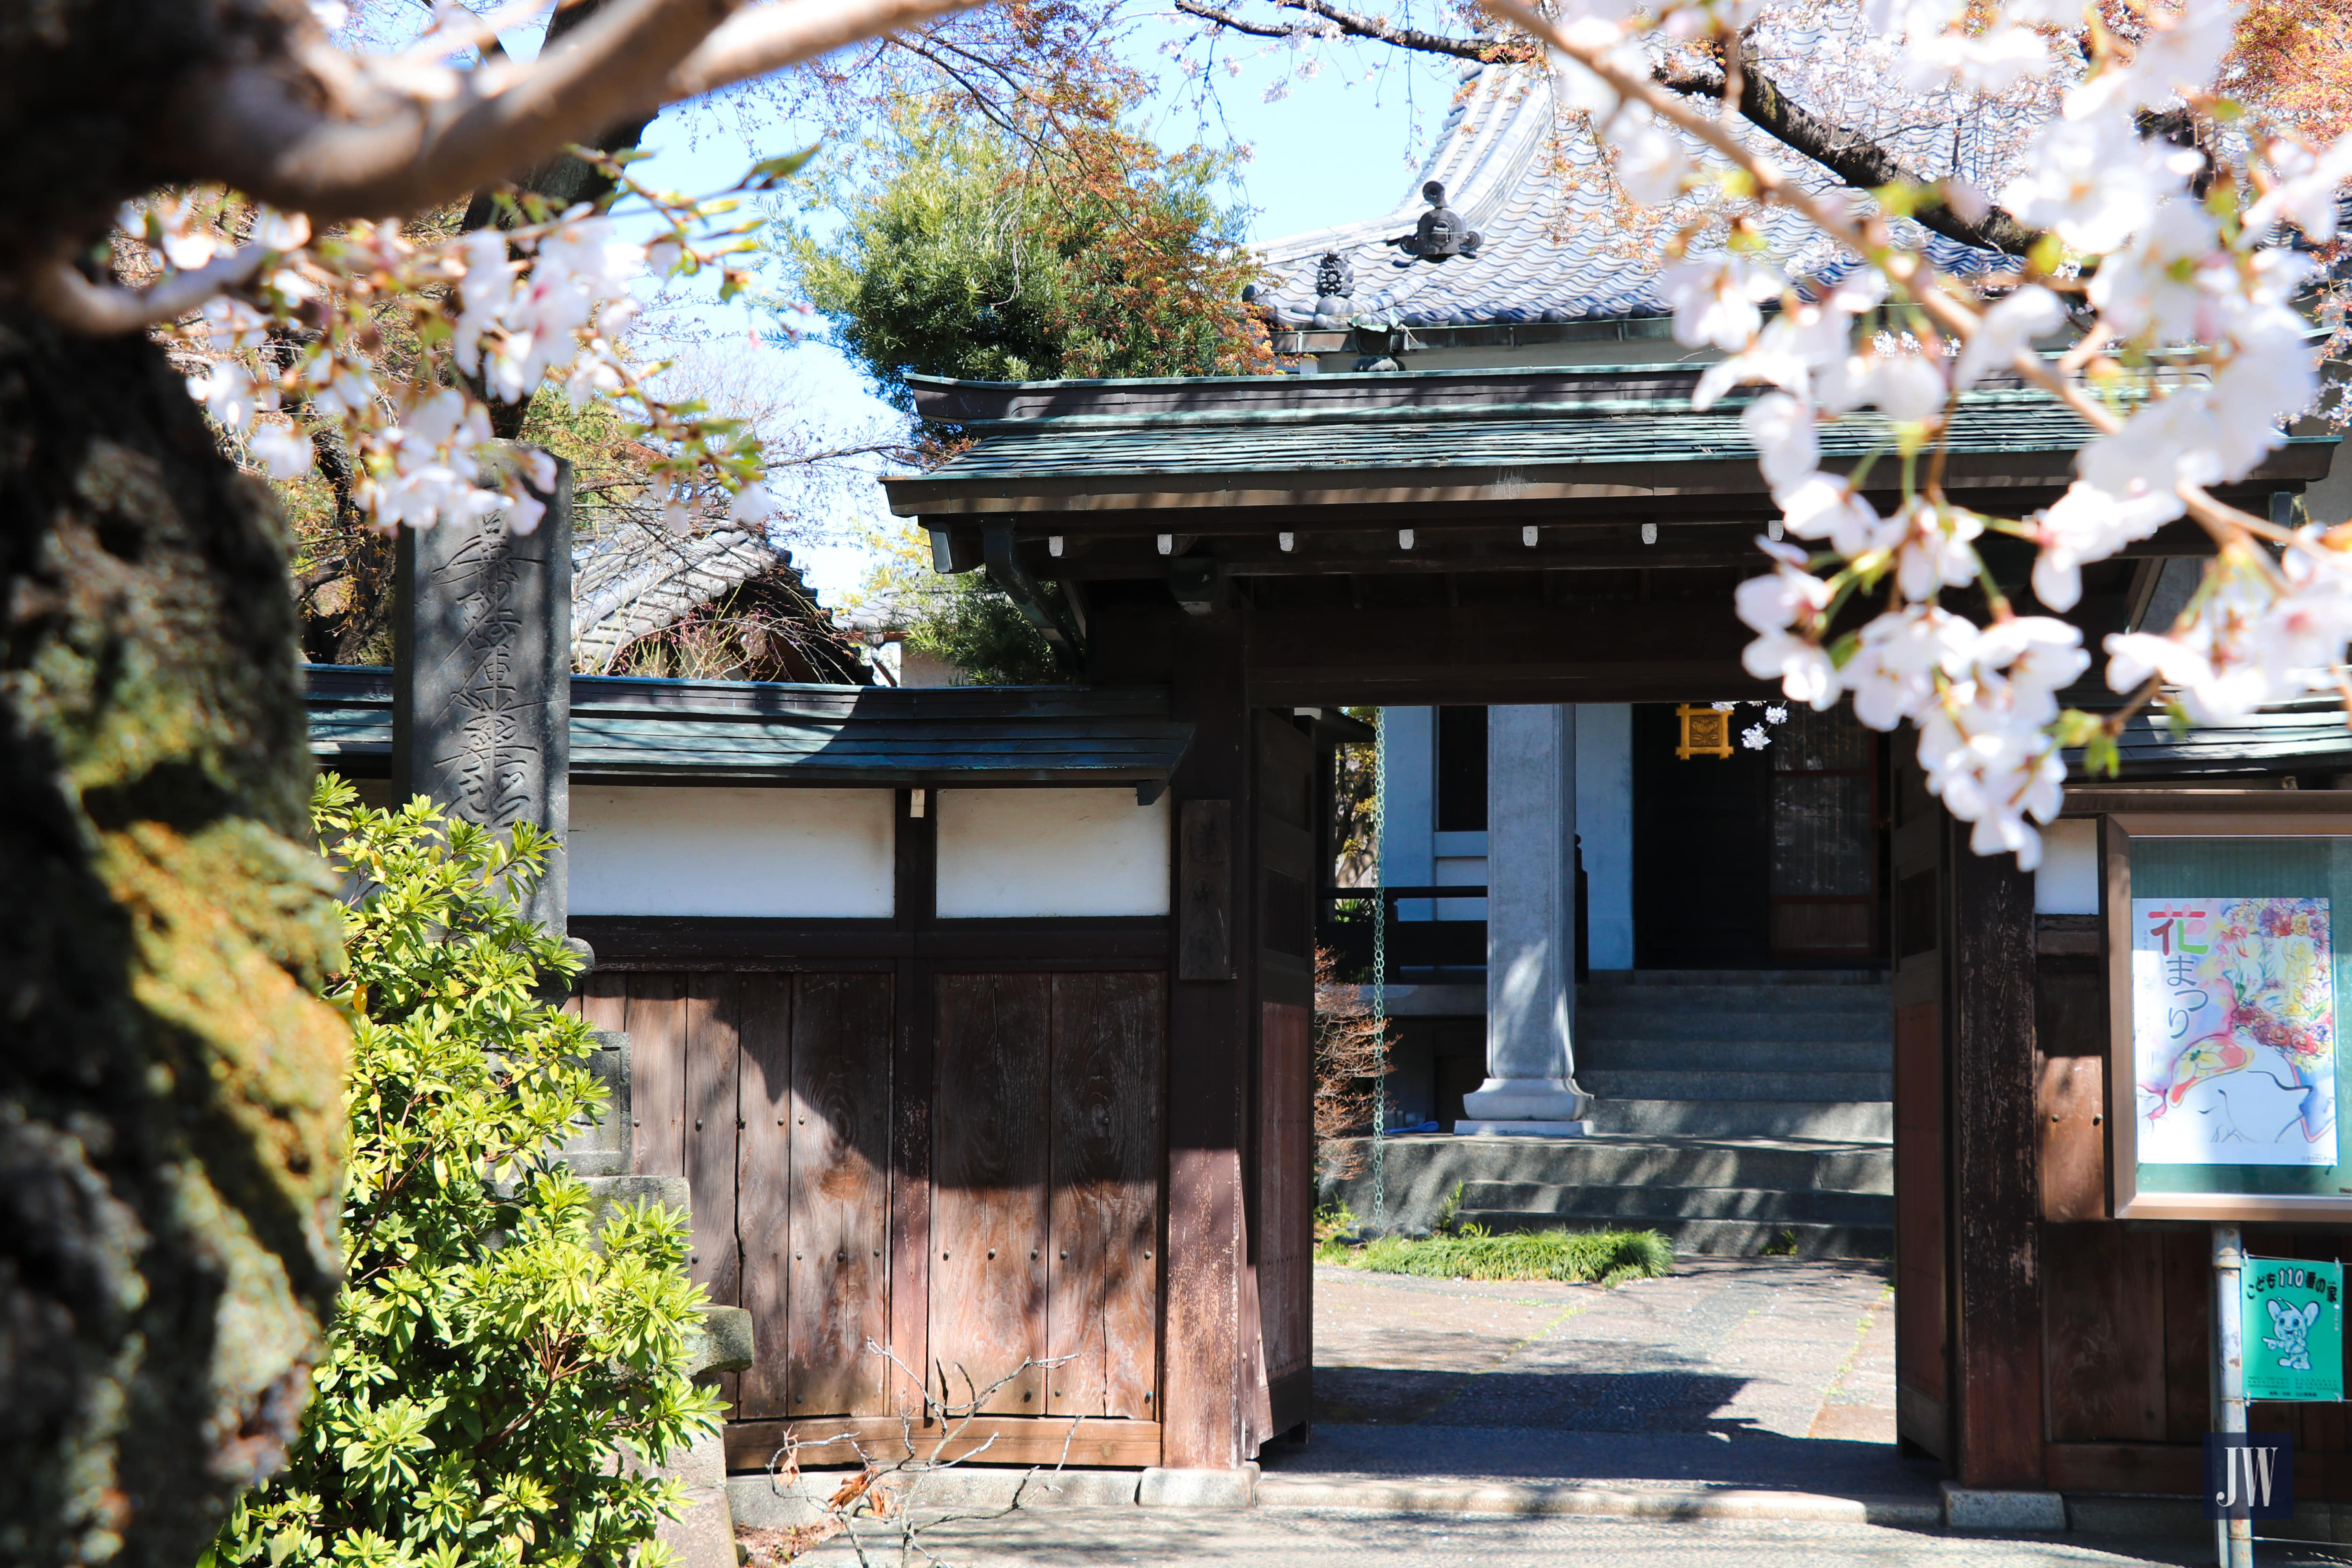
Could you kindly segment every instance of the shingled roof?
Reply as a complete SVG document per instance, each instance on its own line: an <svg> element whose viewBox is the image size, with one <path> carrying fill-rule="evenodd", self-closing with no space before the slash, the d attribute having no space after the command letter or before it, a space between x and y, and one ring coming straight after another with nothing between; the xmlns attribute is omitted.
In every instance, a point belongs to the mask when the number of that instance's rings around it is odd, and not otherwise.
<svg viewBox="0 0 2352 1568"><path fill-rule="evenodd" d="M1590 135L1562 121L1551 76L1532 67L1473 66L1422 170L1393 210L1367 220L1309 231L1259 246L1265 271L1248 298L1271 309L1277 327L1339 330L1358 317L1426 328L1614 321L1661 316L1669 309L1656 289L1664 244L1629 245L1612 197L1595 178L1601 157ZM1448 203L1484 240L1478 254L1438 262L1414 259L1383 242L1412 231L1424 207L1420 188L1431 179L1444 183ZM1772 258L1793 274L1833 278L1855 263L1787 208L1768 208L1757 215ZM1920 168L1949 167L1952 140L1970 133L1947 115L1921 114L1872 129ZM1937 265L1964 276L1990 271L2001 258L1937 237L1927 240ZM1339 253L1353 267L1354 290L1345 300L1317 295L1318 260L1328 252ZM1817 188L1835 186L1833 177L1749 128L1746 133ZM1851 124L1864 121L1863 105L1840 117Z"/></svg>

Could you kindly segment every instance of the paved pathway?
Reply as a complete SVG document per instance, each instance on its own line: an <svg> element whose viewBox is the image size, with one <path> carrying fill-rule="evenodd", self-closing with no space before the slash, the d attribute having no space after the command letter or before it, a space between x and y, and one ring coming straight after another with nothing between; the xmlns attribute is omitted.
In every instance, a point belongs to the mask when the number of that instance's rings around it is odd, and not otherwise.
<svg viewBox="0 0 2352 1568"><path fill-rule="evenodd" d="M1219 1568L1358 1568L1393 1563L1417 1568L2126 1568L2140 1563L2210 1564L2212 1546L2142 1542L2093 1542L2077 1538L1986 1539L1863 1525L1649 1521L1601 1518L1493 1519L1262 1509L1228 1511L1129 1508L1040 1510L927 1530L920 1538L933 1563L955 1568L1094 1568L1097 1565L1215 1565ZM845 1568L858 1558L836 1542L796 1563ZM2342 1563L2339 1557L2273 1555L2265 1547L2262 1568ZM873 1563L898 1563L895 1542L881 1531L868 1537Z"/></svg>
<svg viewBox="0 0 2352 1568"><path fill-rule="evenodd" d="M1557 1284L1447 1282L1325 1267L1316 1268L1316 1426L1308 1446L1274 1445L1263 1458L1269 1476L1449 1479L1795 1489L1846 1496L1932 1496L1934 1468L1899 1460L1895 1445L1893 1301L1883 1264L1686 1257L1672 1277L1607 1289Z"/></svg>

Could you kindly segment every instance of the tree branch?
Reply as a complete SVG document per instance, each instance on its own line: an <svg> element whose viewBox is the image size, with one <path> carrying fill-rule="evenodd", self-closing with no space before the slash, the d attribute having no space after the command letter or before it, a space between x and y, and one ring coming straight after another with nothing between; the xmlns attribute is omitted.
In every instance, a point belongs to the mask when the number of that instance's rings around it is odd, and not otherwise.
<svg viewBox="0 0 2352 1568"><path fill-rule="evenodd" d="M341 98L316 69L296 72L286 60L236 63L192 74L174 89L160 123L170 174L226 182L263 201L326 221L412 214L551 160L568 145L659 107L823 55L847 44L965 7L977 0L797 0L740 11L737 0L619 0L527 65L488 64L451 76L437 101L414 91L389 93L355 117L339 117L321 106Z"/></svg>
<svg viewBox="0 0 2352 1568"><path fill-rule="evenodd" d="M35 306L61 325L89 335L114 335L141 330L187 314L224 289L241 284L255 272L266 253L260 245L250 244L205 265L170 276L143 289L91 282L62 256L33 272L26 279L26 292Z"/></svg>
<svg viewBox="0 0 2352 1568"><path fill-rule="evenodd" d="M1334 25L1343 36L1380 42L1414 52L1441 55L1484 63L1517 58L1522 54L1506 41L1455 38L1396 25L1379 17L1368 16L1320 0L1271 0L1277 7L1307 13ZM1257 37L1279 38L1296 36L1302 28L1251 21L1201 0L1175 0L1177 9L1223 27Z"/></svg>
<svg viewBox="0 0 2352 1568"><path fill-rule="evenodd" d="M984 0L826 0L823 5L796 2L741 12L711 34L664 82L660 102L675 102L820 57L840 47L988 3Z"/></svg>
<svg viewBox="0 0 2352 1568"><path fill-rule="evenodd" d="M1926 186L1934 183L1906 166L1886 149L1861 132L1828 121L1787 97L1771 79L1749 64L1740 74L1738 107L1742 116L1775 140L1827 168L1847 184L1864 191L1895 183ZM1981 222L1971 223L1939 203L1912 215L1924 227L1962 243L2018 257L2024 255L2039 236L1995 207ZM1723 74L1702 67L1662 63L1652 71L1654 81L1687 98L1721 99L1727 88Z"/></svg>

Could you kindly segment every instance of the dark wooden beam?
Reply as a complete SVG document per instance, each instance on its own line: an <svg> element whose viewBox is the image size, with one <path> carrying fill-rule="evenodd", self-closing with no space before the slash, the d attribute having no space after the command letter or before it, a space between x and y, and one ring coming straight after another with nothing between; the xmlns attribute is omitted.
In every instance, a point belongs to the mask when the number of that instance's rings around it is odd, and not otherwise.
<svg viewBox="0 0 2352 1568"><path fill-rule="evenodd" d="M1948 991L1953 1330L1953 1467L1961 1484L1972 1487L2040 1489L2045 1487L2037 1098L2034 879L2008 855L1983 857L1969 852L1968 825L1952 822L1944 859L1950 885Z"/></svg>
<svg viewBox="0 0 2352 1568"><path fill-rule="evenodd" d="M1407 610L1299 610L1258 612L1253 638L1250 676L1254 699L1273 707L1371 703L1704 700L1761 697L1774 689L1747 675L1738 660L1752 634L1733 616L1727 595L1721 603L1478 605Z"/></svg>
<svg viewBox="0 0 2352 1568"><path fill-rule="evenodd" d="M1208 971L1214 978L1188 979L1180 918L1170 939L1171 1025L1167 1088L1167 1221L1161 1463L1173 1468L1230 1468L1242 1463L1242 1282L1244 1259L1243 1162L1255 1005L1251 964ZM1223 802L1231 817L1225 896L1232 955L1255 952L1255 913L1233 878L1252 863L1253 794L1245 676L1249 612L1232 607L1204 616L1176 615L1163 626L1172 663L1171 700L1174 714L1196 726L1193 743L1171 783L1181 822L1199 803Z"/></svg>

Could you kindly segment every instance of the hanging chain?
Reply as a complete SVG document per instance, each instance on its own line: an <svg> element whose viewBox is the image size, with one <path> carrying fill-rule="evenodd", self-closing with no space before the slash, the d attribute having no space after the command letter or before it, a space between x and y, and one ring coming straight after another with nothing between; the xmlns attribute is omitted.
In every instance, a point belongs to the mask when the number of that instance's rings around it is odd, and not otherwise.
<svg viewBox="0 0 2352 1568"><path fill-rule="evenodd" d="M1373 709L1374 730L1373 874L1372 1014L1376 1033L1373 1144L1372 1148L1373 1228L1376 1234L1385 1234L1384 1150L1386 1110L1385 935L1387 903L1384 891L1386 778L1384 709Z"/></svg>

